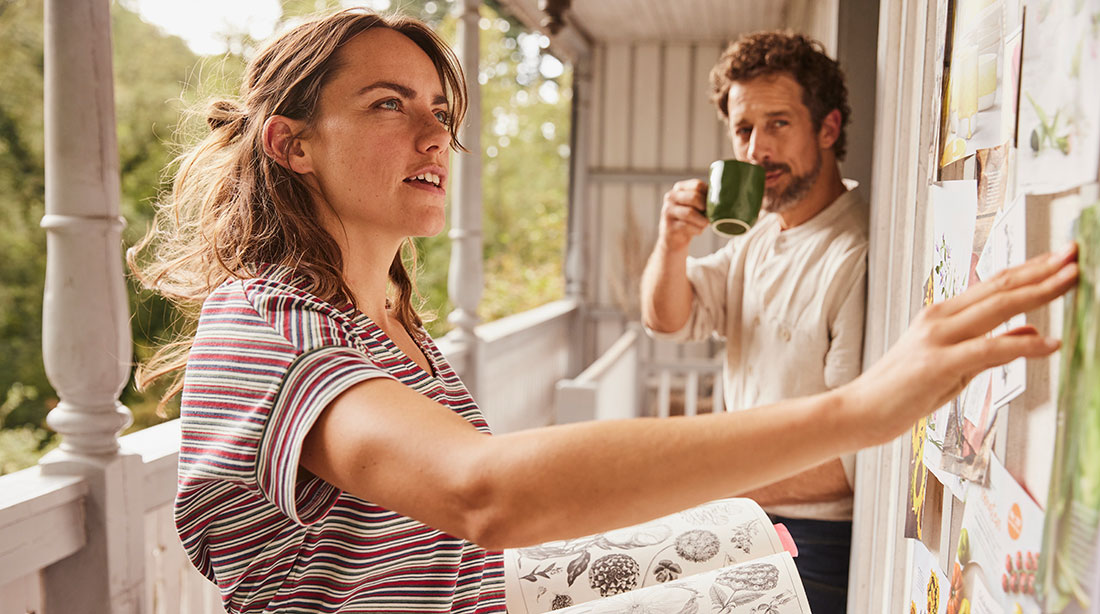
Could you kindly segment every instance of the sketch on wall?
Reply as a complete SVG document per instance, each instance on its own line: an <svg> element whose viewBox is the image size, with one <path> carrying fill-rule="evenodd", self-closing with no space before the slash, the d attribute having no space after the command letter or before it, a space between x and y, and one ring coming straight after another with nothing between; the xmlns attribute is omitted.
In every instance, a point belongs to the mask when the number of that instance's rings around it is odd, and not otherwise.
<svg viewBox="0 0 1100 614"><path fill-rule="evenodd" d="M1006 24L1010 32L1015 30L1015 23L1008 23L1013 15L1018 14L1019 0L957 0L954 5L953 33L949 61L945 71L946 87L940 165L945 166L985 148L999 146L1012 136L1006 132L1006 122L1002 117L1002 110L1007 108L1010 114L1015 104L1009 100L1002 82L1008 75L1004 74L1005 40Z"/></svg>
<svg viewBox="0 0 1100 614"><path fill-rule="evenodd" d="M1100 0L1042 0L1029 3L1025 21L1021 93L1019 105L1019 184L1028 193L1051 193L1074 188L1096 179L1100 150L1100 93L1100 38L1096 24L1100 21Z"/></svg>

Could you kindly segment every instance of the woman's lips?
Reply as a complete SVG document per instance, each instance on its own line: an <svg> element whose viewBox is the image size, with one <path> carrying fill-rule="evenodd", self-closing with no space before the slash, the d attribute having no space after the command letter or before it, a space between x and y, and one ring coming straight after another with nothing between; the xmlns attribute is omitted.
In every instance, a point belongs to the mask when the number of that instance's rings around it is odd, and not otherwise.
<svg viewBox="0 0 1100 614"><path fill-rule="evenodd" d="M417 189L426 191L434 194L443 195L445 194L445 189L442 185L438 186L433 184L416 180L408 180L403 182L404 184Z"/></svg>

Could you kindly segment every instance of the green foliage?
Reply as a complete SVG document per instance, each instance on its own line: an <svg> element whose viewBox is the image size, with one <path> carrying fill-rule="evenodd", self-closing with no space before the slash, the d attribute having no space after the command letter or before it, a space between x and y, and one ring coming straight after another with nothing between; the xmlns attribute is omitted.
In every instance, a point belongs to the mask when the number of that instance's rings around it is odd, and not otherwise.
<svg viewBox="0 0 1100 614"><path fill-rule="evenodd" d="M0 115L0 348L0 399L4 403L0 418L0 427L41 426L45 410L52 402L53 394L42 365L41 307L45 269L45 236L39 225L44 209L42 85L43 77L43 16L41 2L0 2L0 31L4 44L0 45ZM37 445L24 437L19 442L37 451Z"/></svg>
<svg viewBox="0 0 1100 614"><path fill-rule="evenodd" d="M529 52L537 47L538 36L525 33L515 20L504 16L489 3L481 9L481 80L483 249L485 284L479 315L483 321L491 321L563 297L564 290L563 262L566 226L570 124L571 73L565 67L561 75L547 79L538 69L543 56ZM422 265L418 280L430 308L441 315L451 311L446 288L451 241L443 235L418 241ZM451 328L442 316L428 327L436 337ZM437 28L446 35L454 30L452 17L446 18Z"/></svg>
<svg viewBox="0 0 1100 614"><path fill-rule="evenodd" d="M538 73L539 53L515 20L502 16L495 1L482 7L482 135L485 289L479 315L487 322L561 297L567 189L570 72L548 78ZM0 130L0 348L0 475L29 465L57 442L45 427L45 415L56 402L56 394L45 376L41 355L42 301L45 266L45 234L38 225L44 211L43 132L43 4L36 0L0 0ZM246 62L259 43L242 33L225 35L229 53L222 57L196 57L182 40L142 21L125 3L112 5L113 62L121 188L121 210L128 223L122 238L127 247L144 235L152 219L152 204L169 186L172 159L206 132L204 105L213 98L236 95ZM427 328L439 337L451 327L445 318L451 309L447 292L451 243L445 231L438 236L418 239L418 283L427 311L438 316ZM135 361L149 357L158 343L170 337L180 316L155 294L141 291L129 281ZM457 27L450 0L393 0L391 9L422 18L453 44ZM130 386L121 399L134 413L133 431L175 416L176 409L159 416L155 410L160 390L140 394ZM282 0L284 24L342 4L337 0Z"/></svg>
<svg viewBox="0 0 1100 614"><path fill-rule="evenodd" d="M482 117L484 248L486 283L480 314L487 322L559 298L563 296L562 266L567 212L570 74L547 80L538 70L542 56L525 54L519 49L529 45L537 48L537 40L524 33L512 38L495 34L508 26L510 32L515 26L486 10L491 26L482 30ZM515 40L515 48L506 43Z"/></svg>
<svg viewBox="0 0 1100 614"><path fill-rule="evenodd" d="M19 427L0 429L0 475L10 473L33 465L39 457L57 445L52 439L50 433L44 429L28 425L23 425ZM37 396L37 391L17 382L8 389L6 397L0 405L0 421L27 400Z"/></svg>

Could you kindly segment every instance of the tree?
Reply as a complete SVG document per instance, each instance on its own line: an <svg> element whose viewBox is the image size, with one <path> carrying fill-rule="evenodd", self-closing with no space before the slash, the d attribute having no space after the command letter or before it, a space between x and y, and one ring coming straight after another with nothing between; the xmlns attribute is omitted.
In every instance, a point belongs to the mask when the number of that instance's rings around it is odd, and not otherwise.
<svg viewBox="0 0 1100 614"><path fill-rule="evenodd" d="M14 470L49 446L52 438L43 430L46 412L56 403L55 393L46 378L41 355L42 302L46 254L45 233L38 224L44 212L43 128L43 3L29 0L0 1L0 31L4 32L5 45L0 46L0 78L5 85L0 91L0 341L5 349L0 358L0 472ZM128 222L123 241L129 244L142 232L149 215L148 204L162 189L161 173L173 156L171 142L183 104L180 86L192 78L197 59L180 39L164 35L118 4L112 7L116 112L121 184L121 209ZM173 315L157 297L131 294L133 332L139 357L146 346L168 328ZM143 409L144 397L128 388L123 401ZM159 420L148 411L135 411L135 427Z"/></svg>
<svg viewBox="0 0 1100 614"><path fill-rule="evenodd" d="M566 200L569 126L569 73L541 55L541 36L527 33L491 1L482 8L480 73L468 77L482 81L482 152L483 164L485 291L479 312L485 322L561 297ZM43 132L43 17L41 0L0 0L0 31L6 43L0 46L0 94L0 346L6 350L0 354L0 475L28 465L56 442L45 426L45 415L56 401L41 360L42 301L45 266L45 232L38 226L44 211ZM152 204L167 188L173 159L207 130L203 112L208 99L236 95L246 62L259 43L241 32L226 34L228 53L220 57L198 57L180 40L143 21L124 4L113 3L111 15L122 212L128 223L122 237L127 247L143 236L152 218ZM180 315L159 296L139 289L131 278L129 285L135 360L146 359L157 344L173 334ZM429 310L441 315L428 329L436 337L448 329L447 275L451 240L444 234L417 240L420 266L419 284ZM425 20L453 44L456 28L451 2L438 0L400 0L396 8ZM154 413L160 391L141 393L128 386L122 400L134 412L134 430L169 418ZM282 0L284 25L314 12L339 7L339 0Z"/></svg>

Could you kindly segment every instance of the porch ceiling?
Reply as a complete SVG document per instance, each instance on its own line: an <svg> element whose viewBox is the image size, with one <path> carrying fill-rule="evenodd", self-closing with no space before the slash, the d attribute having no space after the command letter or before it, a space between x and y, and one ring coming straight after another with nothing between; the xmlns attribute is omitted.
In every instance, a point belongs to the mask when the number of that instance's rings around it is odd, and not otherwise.
<svg viewBox="0 0 1100 614"><path fill-rule="evenodd" d="M734 35L748 31L779 28L790 22L790 16L802 13L813 0L572 0L565 14L565 22L580 32L583 37L593 42L618 41L660 41L725 42ZM532 26L541 23L546 15L539 8L539 0L502 0L520 19Z"/></svg>

